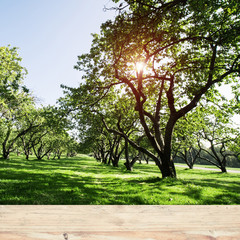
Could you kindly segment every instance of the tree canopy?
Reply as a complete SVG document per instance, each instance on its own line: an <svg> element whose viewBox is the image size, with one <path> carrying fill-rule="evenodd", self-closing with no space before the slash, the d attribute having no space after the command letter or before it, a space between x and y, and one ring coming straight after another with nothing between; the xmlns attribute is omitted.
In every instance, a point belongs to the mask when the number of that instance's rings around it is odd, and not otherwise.
<svg viewBox="0 0 240 240"><path fill-rule="evenodd" d="M201 100L205 98L205 103L213 99L218 92L216 86L223 84L236 83L239 79L240 68L239 61L240 57L239 50L240 31L239 4L235 1L216 0L210 1L182 0L162 1L158 0L136 1L131 0L123 1L114 0L120 5L114 9L120 12L113 21L109 20L101 25L101 34L93 34L92 46L89 53L79 56L75 68L84 72L83 82L79 88L73 89L69 88L68 94L81 110L88 105L92 109L101 106L105 97L116 94L118 99L123 95L131 100L124 102L135 102L126 106L130 110L135 110L138 114L137 118L153 150L146 149L133 142L128 138L129 143L141 150L154 160L161 172L163 177L177 177L171 155L173 133L176 122L194 109ZM107 107L111 106L111 100L107 101ZM83 92L85 97L80 97Z"/></svg>
<svg viewBox="0 0 240 240"><path fill-rule="evenodd" d="M21 65L21 59L17 52L17 48L8 46L6 47L0 47L0 142L1 146L0 151L3 158L8 159L10 153L16 150L19 152L23 151L28 159L31 151L35 152L37 158L41 158L49 153L52 153L60 157L63 151L67 151L67 146L73 139L68 135L69 125L64 113L55 106L41 107L37 108L35 104L35 99L24 84L24 79L28 71Z"/></svg>

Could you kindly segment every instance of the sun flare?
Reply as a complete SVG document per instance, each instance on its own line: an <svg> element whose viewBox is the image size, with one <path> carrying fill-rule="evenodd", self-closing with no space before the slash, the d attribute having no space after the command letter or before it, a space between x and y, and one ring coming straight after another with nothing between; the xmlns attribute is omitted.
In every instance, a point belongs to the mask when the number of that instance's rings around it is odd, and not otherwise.
<svg viewBox="0 0 240 240"><path fill-rule="evenodd" d="M137 62L136 65L136 70L139 74L140 71L144 71L143 70L145 66L146 65L142 62Z"/></svg>

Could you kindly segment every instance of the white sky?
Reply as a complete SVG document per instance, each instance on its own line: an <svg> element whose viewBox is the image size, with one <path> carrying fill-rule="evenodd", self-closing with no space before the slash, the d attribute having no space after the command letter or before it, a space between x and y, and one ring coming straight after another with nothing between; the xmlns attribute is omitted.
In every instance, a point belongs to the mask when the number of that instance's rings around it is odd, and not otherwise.
<svg viewBox="0 0 240 240"><path fill-rule="evenodd" d="M33 95L38 97L43 105L54 105L56 101L62 94L61 84L74 87L77 86L81 79L81 73L73 68L77 61L77 56L89 51L92 39L91 33L99 33L101 23L116 16L114 11L103 11L104 5L108 7L112 6L112 2L108 0L0 0L0 46L4 46L11 45L11 47L18 47L19 56L22 57L22 65L28 69L28 75L23 83L33 92Z"/></svg>

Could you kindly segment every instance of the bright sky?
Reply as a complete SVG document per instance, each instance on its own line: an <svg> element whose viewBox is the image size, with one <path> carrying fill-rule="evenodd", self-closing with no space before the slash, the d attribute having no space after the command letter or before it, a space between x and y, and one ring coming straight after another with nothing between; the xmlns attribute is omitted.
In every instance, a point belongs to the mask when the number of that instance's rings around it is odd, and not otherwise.
<svg viewBox="0 0 240 240"><path fill-rule="evenodd" d="M99 33L101 23L115 16L115 11L103 11L104 6L110 7L113 3L109 0L0 0L0 46L6 46L10 44L13 47L18 47L19 54L22 58L22 65L28 69L28 75L23 83L40 99L41 104L46 105L50 104L54 105L56 101L62 94L61 84L73 87L77 86L81 79L81 73L73 68L77 61L77 56L89 52L92 39L91 33Z"/></svg>

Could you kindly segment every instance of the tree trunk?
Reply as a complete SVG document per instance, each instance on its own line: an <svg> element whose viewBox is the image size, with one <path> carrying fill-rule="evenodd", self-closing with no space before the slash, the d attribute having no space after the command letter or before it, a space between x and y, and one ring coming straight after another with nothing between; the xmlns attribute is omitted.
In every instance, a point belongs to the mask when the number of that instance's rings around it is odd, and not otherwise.
<svg viewBox="0 0 240 240"><path fill-rule="evenodd" d="M129 161L127 161L123 164L125 165L127 170L130 171L132 171L132 166L131 166Z"/></svg>
<svg viewBox="0 0 240 240"><path fill-rule="evenodd" d="M118 156L114 156L114 158L112 162L113 166L114 167L118 167L119 165L118 166L119 158Z"/></svg>
<svg viewBox="0 0 240 240"><path fill-rule="evenodd" d="M166 126L164 142L165 142L164 148L163 152L160 152L159 156L160 156L162 164L160 165L162 165L160 170L162 174L162 178L170 177L172 178L176 178L176 172L173 160L171 155L172 147L172 135L175 123L176 123L176 120L174 116L171 116Z"/></svg>
<svg viewBox="0 0 240 240"><path fill-rule="evenodd" d="M7 150L7 144L9 137L11 133L11 129L12 128L8 127L7 133L5 138L2 144L2 155L4 159L9 159L10 149L9 147Z"/></svg>
<svg viewBox="0 0 240 240"><path fill-rule="evenodd" d="M161 151L157 145L151 133L146 128L144 132L149 134L146 134L151 144L158 154L158 156L155 155L145 148L140 146L136 143L130 139L129 140L128 136L123 133L109 128L105 123L105 126L108 131L113 133L118 134L126 139L131 146L145 154L150 158L154 160L155 163L158 167L161 173L163 178L169 177L176 178L176 173L173 161L171 157L171 142L172 132L174 124L173 124L166 129L167 134L166 134L168 138L167 139L165 135L166 142L165 147L164 152Z"/></svg>
<svg viewBox="0 0 240 240"><path fill-rule="evenodd" d="M188 157L188 152L186 148L184 150L184 160L190 169L193 169L193 162L191 160L193 159L189 160ZM190 153L189 151L189 158L191 158Z"/></svg>
<svg viewBox="0 0 240 240"><path fill-rule="evenodd" d="M5 150L3 152L3 158L7 160L8 158L9 160L9 156L10 152Z"/></svg>
<svg viewBox="0 0 240 240"><path fill-rule="evenodd" d="M107 157L105 152L105 148L102 147L101 150L101 157L102 161L101 162L105 164L107 164Z"/></svg>
<svg viewBox="0 0 240 240"><path fill-rule="evenodd" d="M126 138L125 141L125 158L126 162L123 164L126 166L127 170L132 171L132 169L129 159L128 143L127 139Z"/></svg>
<svg viewBox="0 0 240 240"><path fill-rule="evenodd" d="M124 165L128 168L126 169L132 171L133 169L133 167L137 160L139 160L139 156L138 155L134 157L133 158L131 161L130 163L130 161L126 162L127 164L128 165L124 164Z"/></svg>
<svg viewBox="0 0 240 240"><path fill-rule="evenodd" d="M132 171L133 170L133 166L135 163L139 158L139 156L137 156L133 157L132 161L130 162L129 158L129 154L128 143L127 139L125 139L125 156L126 162L124 164L126 167L128 171Z"/></svg>
<svg viewBox="0 0 240 240"><path fill-rule="evenodd" d="M176 172L174 164L172 160L172 159L161 158L162 162L162 168L160 170L162 174L162 178L168 178L166 177L176 178Z"/></svg>
<svg viewBox="0 0 240 240"><path fill-rule="evenodd" d="M4 159L9 159L9 156L10 152L9 148L6 147L6 143L5 140L2 144L2 155Z"/></svg>
<svg viewBox="0 0 240 240"><path fill-rule="evenodd" d="M101 162L101 159L99 151L95 151L97 152L94 152L94 157L97 161Z"/></svg>
<svg viewBox="0 0 240 240"><path fill-rule="evenodd" d="M222 172L223 173L227 173L227 170L225 165L224 164L220 164L220 168Z"/></svg>
<svg viewBox="0 0 240 240"><path fill-rule="evenodd" d="M149 163L149 159L147 155L143 154L142 153L143 158L146 162L147 165Z"/></svg>

